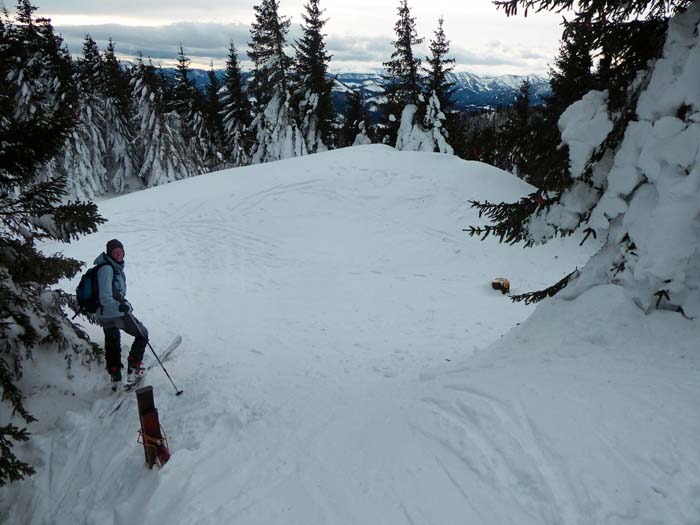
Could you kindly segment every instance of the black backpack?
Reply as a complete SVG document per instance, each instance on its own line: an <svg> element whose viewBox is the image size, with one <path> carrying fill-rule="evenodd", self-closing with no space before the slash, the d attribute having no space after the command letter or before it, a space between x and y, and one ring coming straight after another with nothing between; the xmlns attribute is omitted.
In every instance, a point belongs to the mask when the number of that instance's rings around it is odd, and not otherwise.
<svg viewBox="0 0 700 525"><path fill-rule="evenodd" d="M106 262L94 266L86 271L83 275L76 289L77 302L79 309L76 315L84 313L91 314L95 314L101 305L99 301L99 293L98 272L100 268L110 264Z"/></svg>

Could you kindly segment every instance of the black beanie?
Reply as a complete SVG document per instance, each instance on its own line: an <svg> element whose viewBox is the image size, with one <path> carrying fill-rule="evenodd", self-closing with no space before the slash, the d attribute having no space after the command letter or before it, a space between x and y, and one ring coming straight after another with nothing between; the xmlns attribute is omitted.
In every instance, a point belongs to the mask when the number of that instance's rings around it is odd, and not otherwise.
<svg viewBox="0 0 700 525"><path fill-rule="evenodd" d="M110 256L111 256L111 253L114 249L119 248L124 249L123 245L120 241L116 239L111 239L113 240L108 241L106 245L106 254Z"/></svg>

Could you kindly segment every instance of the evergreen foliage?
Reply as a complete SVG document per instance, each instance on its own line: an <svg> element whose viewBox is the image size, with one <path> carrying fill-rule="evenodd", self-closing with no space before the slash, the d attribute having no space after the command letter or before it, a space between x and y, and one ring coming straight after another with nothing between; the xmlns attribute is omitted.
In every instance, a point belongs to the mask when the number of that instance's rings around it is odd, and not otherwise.
<svg viewBox="0 0 700 525"><path fill-rule="evenodd" d="M577 18L581 21L589 19L595 23L601 21L624 21L642 15L653 18L663 18L691 4L692 0L633 0L629 1L621 0L495 0L494 3L498 8L502 8L508 16L517 15L519 7L523 9L525 17L530 10L535 12L548 11L560 12L576 8Z"/></svg>
<svg viewBox="0 0 700 525"><path fill-rule="evenodd" d="M256 101L256 116L251 125L251 132L256 134L252 143L251 158L252 163L260 163L303 155L307 154L306 139L297 125L297 118L288 78L293 60L285 54L286 38L291 20L279 16L277 0L263 0L259 6L255 6L256 18L251 30L252 40L249 45L248 55L253 62L253 77L251 83L251 89Z"/></svg>
<svg viewBox="0 0 700 525"><path fill-rule="evenodd" d="M296 69L299 86L299 112L300 128L306 139L307 150L311 153L324 150L335 141L332 132L332 125L334 118L334 113L331 96L331 92L334 80L328 78L328 67L331 57L326 51L324 39L323 28L327 20L322 18L323 11L319 6L319 0L309 0L305 6L306 12L302 15L305 25L302 25L302 38L296 42Z"/></svg>
<svg viewBox="0 0 700 525"><path fill-rule="evenodd" d="M426 91L425 95L428 101L424 123L426 130L433 136L435 144L435 151L452 154L455 150L448 143L452 142L456 135L455 115L452 111L453 103L452 98L454 82L448 81L448 75L453 71L455 62L454 58L448 58L450 41L446 38L444 30L444 18L440 16L434 36L429 45L431 56L425 58L429 67L425 69L427 75L425 85Z"/></svg>
<svg viewBox="0 0 700 525"><path fill-rule="evenodd" d="M105 80L103 74L104 69L102 59L97 45L94 39L88 34L85 38L83 45L83 56L76 61L76 82L79 89L82 93L98 93L102 91L105 84Z"/></svg>
<svg viewBox="0 0 700 525"><path fill-rule="evenodd" d="M61 202L66 194L66 178L61 176L40 181L39 168L59 151L75 123L76 93L72 83L70 58L48 20L34 17L35 7L27 0L17 2L17 23L13 22L6 13L0 25L0 131L0 241L0 380L3 401L11 407L12 416L2 407L2 418L18 416L27 424L35 420L24 406L24 396L17 385L23 374L25 360L40 353L54 351L64 352L68 369L76 357L86 364L98 357L98 349L81 329L70 322L63 311L65 305L75 306L70 295L49 288L64 278L70 278L80 269L81 263L60 255L46 256L37 250L35 243L40 240L68 242L82 234L93 233L104 220L97 214L96 205L88 202ZM30 434L10 421L0 429L0 486L32 474L34 469L15 455L12 449L14 443L26 441Z"/></svg>
<svg viewBox="0 0 700 525"><path fill-rule="evenodd" d="M590 24L586 23L563 21L564 29L559 52L549 73L551 94L546 100L545 118L550 123L555 125L563 111L574 102L581 99L588 91L598 87L593 69L593 37Z"/></svg>
<svg viewBox="0 0 700 525"><path fill-rule="evenodd" d="M227 162L235 166L248 165L251 146L248 131L251 121L251 107L247 96L243 88L243 83L236 49L232 41L231 42L220 94L221 110L224 138L224 154Z"/></svg>
<svg viewBox="0 0 700 525"><path fill-rule="evenodd" d="M116 108L123 117L128 117L129 113L130 87L130 79L128 71L124 70L116 56L115 46L111 38L110 39L103 55L103 74L104 82L103 91L107 98L114 100L114 104Z"/></svg>
<svg viewBox="0 0 700 525"><path fill-rule="evenodd" d="M285 54L286 39L291 23L290 19L279 15L279 0L262 0L261 4L254 6L255 19L251 27L251 40L249 44L248 55L253 64L253 69L250 90L255 99L256 109L264 108L273 97L275 88L284 94L287 90L288 77L292 64L292 59Z"/></svg>
<svg viewBox="0 0 700 525"><path fill-rule="evenodd" d="M195 174L203 173L216 167L220 161L220 153L211 139L204 110L204 100L190 76L189 71L190 60L185 54L181 44L178 55L178 62L172 88L169 92L168 108L178 116L180 121L177 126L180 130L190 164ZM168 118L174 121L176 115L172 115Z"/></svg>
<svg viewBox="0 0 700 525"><path fill-rule="evenodd" d="M121 193L127 189L129 180L136 175L136 157L133 146L134 140L134 131L130 111L130 80L128 72L124 71L116 57L114 44L110 38L103 56L103 107L105 127L104 131L106 154L105 164L106 172L106 186L109 191Z"/></svg>
<svg viewBox="0 0 700 525"><path fill-rule="evenodd" d="M435 32L434 37L430 42L429 48L431 52L431 57L426 57L426 61L429 67L425 69L427 76L425 84L428 93L435 93L440 104L441 109L446 112L452 108L453 104L452 98L454 82L448 81L448 75L453 71L455 62L454 58L447 58L450 50L449 43L444 32L444 18L440 17L438 21L438 27Z"/></svg>
<svg viewBox="0 0 700 525"><path fill-rule="evenodd" d="M178 112L181 115L186 116L200 107L200 94L189 74L189 68L190 60L185 54L182 45L180 45L178 55L176 69L168 103L168 109Z"/></svg>
<svg viewBox="0 0 700 525"><path fill-rule="evenodd" d="M405 106L409 104L418 105L421 101L422 85L420 76L421 60L415 57L413 51L413 46L422 43L423 39L418 37L416 27L415 20L412 16L406 0L401 0L398 9L398 18L394 28L396 39L392 44L394 48L390 60L383 64L386 70L384 81L385 94L387 101L383 108L386 118L385 122L387 134L386 140L390 145L395 145L402 113ZM422 112L420 108L416 118L420 119Z"/></svg>
<svg viewBox="0 0 700 525"><path fill-rule="evenodd" d="M531 124L532 111L530 101L531 83L526 79L521 83L518 94L508 118L503 126L499 131L497 145L498 150L503 153L500 168L511 171L525 179L530 172L528 164L529 155L533 140Z"/></svg>
<svg viewBox="0 0 700 525"><path fill-rule="evenodd" d="M190 150L184 140L185 132L182 128L181 116L176 112L168 110L166 82L151 63L146 64L139 58L132 81L134 126L136 130L136 152L140 169L138 175L145 185L150 187L186 178L199 173L199 167L193 162Z"/></svg>
<svg viewBox="0 0 700 525"><path fill-rule="evenodd" d="M558 205L564 195L575 188L590 195L587 209L581 210L576 224L554 228L554 235L569 235L585 222L603 192L601 175L595 176L597 165L619 146L629 123L634 120L641 85L632 83L639 71L647 68L650 60L656 58L661 51L667 24L666 16L689 5L690 0L638 0L631 2L612 0L582 0L577 3L574 22L566 22L563 43L552 76L552 95L542 117L533 121L529 135L536 147L524 157L520 168L534 175L530 180L541 189L516 203L471 202L472 206L490 218L492 223L483 227L472 227L467 230L470 234L485 237L492 234L507 242L524 242L527 247L535 242L528 230L530 219ZM613 129L590 159L582 176L575 181L569 174L568 148L562 144L558 129L553 125L567 106L589 90L596 87L609 89L608 108L613 119ZM573 7L573 0L505 0L493 2L512 16L522 7L525 11L562 10ZM533 302L560 291L569 280L570 276L545 290L523 295L522 300ZM592 57L596 49L599 57L597 71L591 73Z"/></svg>
<svg viewBox="0 0 700 525"><path fill-rule="evenodd" d="M364 107L364 103L360 91L351 91L347 96L345 117L340 135L340 147L354 146L357 137L365 131L365 127L366 113Z"/></svg>
<svg viewBox="0 0 700 525"><path fill-rule="evenodd" d="M217 164L223 162L224 140L224 126L222 116L222 106L219 93L221 87L212 63L208 75L208 81L205 95L203 108L208 136L210 140L208 158L215 159ZM216 164L209 168L215 170Z"/></svg>
<svg viewBox="0 0 700 525"><path fill-rule="evenodd" d="M598 87L600 83L593 70L593 56L591 27L589 23L565 22L560 51L550 71L551 96L547 97L545 107L531 119L531 137L527 159L527 180L544 193L559 192L572 183L569 173L569 147L562 143L558 123L560 116L570 105L583 97L587 92Z"/></svg>
<svg viewBox="0 0 700 525"><path fill-rule="evenodd" d="M105 141L105 132L107 125L104 113L104 102L102 94L105 85L103 61L96 43L90 35L86 35L83 46L83 55L76 61L74 77L78 93L79 118L64 147L61 155L57 156L47 168L51 172L66 177L68 183L67 190L69 195L81 199L91 199L104 194L107 171L105 163L108 153Z"/></svg>

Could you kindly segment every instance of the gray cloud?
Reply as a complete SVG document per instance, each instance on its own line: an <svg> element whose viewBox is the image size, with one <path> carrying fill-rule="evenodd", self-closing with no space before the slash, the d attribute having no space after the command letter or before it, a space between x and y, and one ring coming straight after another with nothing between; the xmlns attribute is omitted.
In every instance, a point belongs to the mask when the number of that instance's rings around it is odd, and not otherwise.
<svg viewBox="0 0 700 525"><path fill-rule="evenodd" d="M212 12L219 11L223 8L233 9L250 10L254 2L247 0L210 0L197 0L196 4L189 0L149 0L145 2L141 0L101 0L93 2L86 2L82 0L40 0L40 9L38 14L49 13L53 14L106 15L122 15L126 13L132 13L141 16L152 14L161 14L170 12L174 10L206 12L208 9Z"/></svg>
<svg viewBox="0 0 700 525"><path fill-rule="evenodd" d="M238 51L238 55L244 66L248 65L246 52L250 38L249 25L240 23L221 24L181 22L162 26L151 27L127 26L116 24L99 25L57 26L57 31L62 34L72 54L80 54L85 35L89 33L103 50L109 37L113 38L119 56L132 57L140 53L155 60L170 63L176 59L180 44L195 67L205 67L212 59L216 67L221 67L228 55L229 42L233 41ZM475 50L453 45L452 57L456 58L458 69L499 67L501 69L511 69L515 72L533 72L546 55L536 50L524 49L505 49L500 42L491 42L485 49ZM380 68L383 62L389 60L392 50L392 39L388 37L334 36L327 38L327 50L333 55L332 68L338 71L347 63L356 71L364 62L371 70ZM294 23L287 41L291 44L300 37L300 26ZM418 56L423 59L428 52L427 41L416 49ZM294 53L290 46L288 53Z"/></svg>
<svg viewBox="0 0 700 525"><path fill-rule="evenodd" d="M167 61L176 59L181 44L186 54L194 61L207 62L213 59L215 63L225 61L228 55L229 41L236 46L240 60L245 60L247 47L250 36L249 26L245 24L188 23L183 22L161 26L151 27L129 26L114 24L103 25L57 26L57 31L62 34L72 54L80 54L85 35L89 33L102 49L109 38L113 39L117 51L120 55L135 56L140 52L145 56ZM299 35L292 33L290 40Z"/></svg>

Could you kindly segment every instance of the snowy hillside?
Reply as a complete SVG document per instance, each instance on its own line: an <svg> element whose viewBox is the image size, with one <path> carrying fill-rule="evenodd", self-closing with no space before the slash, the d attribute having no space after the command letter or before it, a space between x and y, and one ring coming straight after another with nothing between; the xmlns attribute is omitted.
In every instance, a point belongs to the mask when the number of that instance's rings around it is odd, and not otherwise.
<svg viewBox="0 0 700 525"><path fill-rule="evenodd" d="M696 414L700 396L700 324L664 310L645 316L618 286L597 286L573 301L551 300L536 308L513 303L488 285L493 277L509 277L514 293L545 287L586 262L596 247L572 237L528 250L467 237L460 229L479 220L466 200L514 201L532 190L525 182L489 166L444 155L401 152L377 144L215 173L100 202L100 211L109 221L100 232L71 245L46 247L90 263L113 236L125 243L129 298L158 350L179 332L185 341L166 366L184 394L178 398L159 368L148 374L173 456L162 470L147 471L136 435L139 424L133 393L115 416L100 418L116 405L103 370L73 369L74 379L66 380L61 360L40 359L24 377L53 387L24 386L29 411L38 417L32 441L17 452L37 466L38 474L0 494L0 514L7 523L331 524L404 523L564 524L629 522L691 524L700 522L700 420ZM101 343L101 329L89 326L90 334Z"/></svg>

